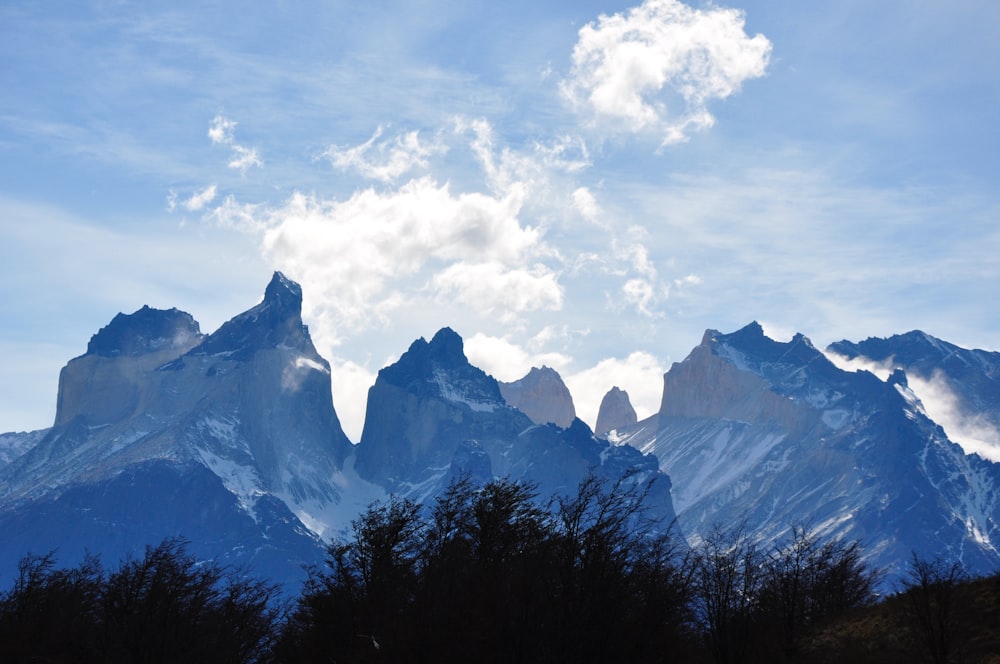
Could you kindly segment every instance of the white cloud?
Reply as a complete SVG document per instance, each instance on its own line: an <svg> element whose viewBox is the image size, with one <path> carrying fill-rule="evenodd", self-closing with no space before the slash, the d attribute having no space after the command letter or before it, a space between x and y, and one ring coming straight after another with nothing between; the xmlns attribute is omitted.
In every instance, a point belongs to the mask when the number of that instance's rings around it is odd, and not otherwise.
<svg viewBox="0 0 1000 664"><path fill-rule="evenodd" d="M231 145L234 140L234 131L237 123L221 115L217 115L213 120L208 131L208 136L213 144L220 144Z"/></svg>
<svg viewBox="0 0 1000 664"><path fill-rule="evenodd" d="M211 123L207 134L212 144L220 144L229 146L232 153L231 158L227 165L228 167L239 171L244 174L250 167L263 167L263 161L258 154L256 149L237 144L235 140L235 128L238 123L218 114Z"/></svg>
<svg viewBox="0 0 1000 664"><path fill-rule="evenodd" d="M961 446L966 453L979 455L989 460L1000 462L1000 431L982 414L969 414L963 409L960 398L950 387L947 377L938 370L929 378L910 373L906 375L908 387L919 400L927 416L944 430L949 439ZM846 371L868 370L885 382L897 366L892 357L880 363L861 357L849 358L827 350L825 354L835 365Z"/></svg>
<svg viewBox="0 0 1000 664"><path fill-rule="evenodd" d="M471 263L461 261L451 265L434 276L432 283L440 298L450 298L485 315L496 314L501 322L513 322L520 313L542 309L557 310L562 306L563 292L555 273L543 264L537 264L529 269L511 269L497 262Z"/></svg>
<svg viewBox="0 0 1000 664"><path fill-rule="evenodd" d="M200 191L195 193L189 198L180 204L187 210L193 212L202 210L205 206L213 201L216 197L217 192L217 188L214 184L204 188Z"/></svg>
<svg viewBox="0 0 1000 664"><path fill-rule="evenodd" d="M622 286L622 293L626 303L630 304L641 314L645 316L655 316L653 309L658 300L655 289L654 284L648 280L636 278L630 279Z"/></svg>
<svg viewBox="0 0 1000 664"><path fill-rule="evenodd" d="M966 453L975 453L991 461L1000 462L1000 431L982 414L967 414L963 408L959 397L951 388L947 378L938 370L929 378L907 374L907 382L909 387L920 400L928 416L943 428L950 439L960 445Z"/></svg>
<svg viewBox="0 0 1000 664"><path fill-rule="evenodd" d="M508 318L522 311L559 307L562 292L552 271L534 259L545 250L538 230L521 224L518 216L523 204L523 188L514 185L503 196L478 193L453 194L449 186L425 177L407 182L396 190L380 193L371 188L356 192L344 202L297 193L277 209L242 205L229 198L210 215L220 224L259 234L265 257L305 287L307 313L322 324L320 333L334 344L344 332L355 332L384 319L386 314L429 285L474 306L478 311Z"/></svg>
<svg viewBox="0 0 1000 664"><path fill-rule="evenodd" d="M263 167L263 162L255 148L249 148L235 144L232 147L233 154L227 165L230 168L238 170L244 174L250 167Z"/></svg>
<svg viewBox="0 0 1000 664"><path fill-rule="evenodd" d="M602 360L592 367L563 377L572 394L578 416L591 426L595 426L601 400L612 387L617 386L627 392L640 420L659 411L662 390L664 369L657 358L646 352L636 351L624 358L609 358Z"/></svg>
<svg viewBox="0 0 1000 664"><path fill-rule="evenodd" d="M586 187L579 187L573 192L572 197L574 207L585 219L592 222L597 220L601 211L596 199L592 192Z"/></svg>
<svg viewBox="0 0 1000 664"><path fill-rule="evenodd" d="M364 424L368 390L375 383L376 373L353 361L335 357L330 360L331 366L331 380L335 409L345 434L354 442L359 442Z"/></svg>
<svg viewBox="0 0 1000 664"><path fill-rule="evenodd" d="M482 369L500 381L511 382L524 377L532 367L548 366L558 371L563 370L572 361L569 356L556 352L544 352L529 348L534 344L529 342L528 347L517 344L506 338L478 333L465 340L465 352L471 364ZM551 331L547 327L540 335L547 341Z"/></svg>
<svg viewBox="0 0 1000 664"><path fill-rule="evenodd" d="M636 132L652 131L661 135L663 146L686 140L690 131L711 127L715 120L707 108L708 101L727 97L739 90L744 80L763 76L768 62L772 44L761 34L749 38L744 31L744 14L739 10L719 8L693 9L676 0L647 0L623 14L604 15L581 29L572 56L573 65L570 77L562 82L561 91L576 109L613 128Z"/></svg>
<svg viewBox="0 0 1000 664"><path fill-rule="evenodd" d="M418 130L396 136L394 140L377 141L385 131L384 126L379 126L369 140L357 146L349 148L341 148L334 145L327 149L323 155L328 158L335 167L341 170L353 169L366 178L388 183L394 181L406 173L416 168L427 168L429 164L428 157L445 152L447 148L439 140L431 143L421 142Z"/></svg>

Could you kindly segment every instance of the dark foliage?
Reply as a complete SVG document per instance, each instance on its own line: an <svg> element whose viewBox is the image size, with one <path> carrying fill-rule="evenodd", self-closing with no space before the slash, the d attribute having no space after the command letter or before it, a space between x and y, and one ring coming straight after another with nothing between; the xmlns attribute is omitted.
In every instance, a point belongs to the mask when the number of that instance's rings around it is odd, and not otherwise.
<svg viewBox="0 0 1000 664"><path fill-rule="evenodd" d="M531 485L500 479L480 486L458 481L428 507L398 498L372 505L354 521L350 539L329 546L327 567L313 570L295 606L285 612L275 587L191 558L180 541L170 540L108 571L92 556L73 569L56 569L53 555L24 557L11 589L0 594L0 662L11 662L648 662L993 662L1000 649L1000 577L969 580L960 565L915 557L899 593L876 602L880 575L864 565L858 543L821 539L803 527L794 527L788 541L771 550L763 549L745 525L713 529L693 550L671 538L669 525L649 521L643 507L647 495L630 476L613 485L589 476L574 494L541 503Z"/></svg>
<svg viewBox="0 0 1000 664"><path fill-rule="evenodd" d="M909 575L902 585L909 630L913 637L913 643L919 644L918 653L926 661L936 664L945 664L959 658L969 638L968 626L959 618L959 586L968 579L966 572L958 562L949 564L940 559L929 560L921 558L914 554L910 564Z"/></svg>
<svg viewBox="0 0 1000 664"><path fill-rule="evenodd" d="M24 557L12 589L0 596L0 662L260 662L269 655L281 614L276 604L277 588L263 582L232 575L212 563L200 563L186 553L183 542L169 539L155 548L148 548L143 559L127 559L117 570L106 572L98 559L89 557L75 569L56 570L53 555Z"/></svg>
<svg viewBox="0 0 1000 664"><path fill-rule="evenodd" d="M608 488L595 478L585 480L574 497L562 497L552 511L541 508L532 486L500 479L477 488L467 481L456 483L426 511L405 500L373 505L354 522L353 540L330 547L328 569L315 571L280 640L278 656L285 661L340 661L441 662L660 661L675 656L685 642L687 597L681 562L666 532L643 522L643 494L627 479Z"/></svg>

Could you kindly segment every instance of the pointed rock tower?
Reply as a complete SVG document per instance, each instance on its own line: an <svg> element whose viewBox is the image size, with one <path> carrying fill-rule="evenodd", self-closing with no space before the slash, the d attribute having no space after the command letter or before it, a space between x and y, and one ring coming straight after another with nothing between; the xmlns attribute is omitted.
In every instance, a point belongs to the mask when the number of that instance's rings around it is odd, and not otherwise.
<svg viewBox="0 0 1000 664"><path fill-rule="evenodd" d="M603 397L600 406L596 426L595 435L602 436L613 430L634 425L637 421L637 415L629 400L628 393L615 386Z"/></svg>
<svg viewBox="0 0 1000 664"><path fill-rule="evenodd" d="M527 375L516 381L507 383L499 382L500 391L506 402L524 413L536 424L544 424L551 423L565 429L572 425L576 414L571 394L559 374L554 369L544 366L540 368L532 368Z"/></svg>

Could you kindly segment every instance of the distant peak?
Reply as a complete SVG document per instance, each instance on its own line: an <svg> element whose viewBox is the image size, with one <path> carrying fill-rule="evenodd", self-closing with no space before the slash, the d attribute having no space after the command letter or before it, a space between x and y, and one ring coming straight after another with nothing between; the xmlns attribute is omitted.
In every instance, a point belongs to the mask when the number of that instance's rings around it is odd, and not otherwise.
<svg viewBox="0 0 1000 664"><path fill-rule="evenodd" d="M612 430L632 425L637 422L637 415L630 401L627 393L615 385L606 393L601 402L596 423L595 434L600 437Z"/></svg>
<svg viewBox="0 0 1000 664"><path fill-rule="evenodd" d="M524 377L511 383L499 382L501 394L506 402L524 413L536 424L552 423L562 428L569 428L577 416L571 394L558 372L546 366L532 367Z"/></svg>
<svg viewBox="0 0 1000 664"><path fill-rule="evenodd" d="M748 339L762 339L766 337L762 326L755 320L735 332L734 332L726 336Z"/></svg>

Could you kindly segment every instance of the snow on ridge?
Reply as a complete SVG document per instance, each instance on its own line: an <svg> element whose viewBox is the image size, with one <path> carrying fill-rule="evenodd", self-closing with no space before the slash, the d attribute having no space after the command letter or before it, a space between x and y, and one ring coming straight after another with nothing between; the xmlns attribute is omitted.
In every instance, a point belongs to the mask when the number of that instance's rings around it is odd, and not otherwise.
<svg viewBox="0 0 1000 664"><path fill-rule="evenodd" d="M725 343L717 342L715 345L715 354L727 360L739 370L757 374L758 373L749 364L746 354Z"/></svg>
<svg viewBox="0 0 1000 664"><path fill-rule="evenodd" d="M498 405L496 402L483 401L472 399L458 391L455 387L448 382L444 373L440 371L435 371L433 375L433 379L439 390L440 396L446 400L468 406L472 410L478 412L491 412L495 411Z"/></svg>

